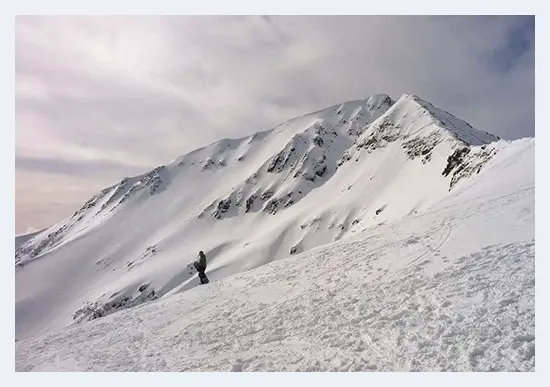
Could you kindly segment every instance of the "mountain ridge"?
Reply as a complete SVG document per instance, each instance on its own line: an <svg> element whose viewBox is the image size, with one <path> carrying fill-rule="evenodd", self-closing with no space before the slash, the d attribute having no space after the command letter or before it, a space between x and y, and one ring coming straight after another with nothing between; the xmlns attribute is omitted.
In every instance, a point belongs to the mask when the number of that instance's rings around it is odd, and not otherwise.
<svg viewBox="0 0 550 387"><path fill-rule="evenodd" d="M144 174L125 178L95 195L70 217L48 228L27 241L16 250L16 294L17 336L34 335L75 322L98 318L112 312L189 289L197 285L191 262L199 250L205 251L209 259L209 276L213 281L352 235L356 232L417 214L443 200L455 189L461 189L493 165L500 152L512 143L473 128L469 124L413 95L405 94L395 101L385 94L378 94L362 100L349 101L289 120L273 128L236 139L222 139L187 153ZM39 279L48 275L60 281ZM47 301L54 293L59 299ZM49 307L36 307L41 301Z"/></svg>

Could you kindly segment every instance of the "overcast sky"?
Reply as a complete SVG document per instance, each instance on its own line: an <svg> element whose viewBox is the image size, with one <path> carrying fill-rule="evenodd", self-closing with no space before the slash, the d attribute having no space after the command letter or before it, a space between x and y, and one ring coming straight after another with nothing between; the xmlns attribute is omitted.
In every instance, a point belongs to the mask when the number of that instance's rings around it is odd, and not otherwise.
<svg viewBox="0 0 550 387"><path fill-rule="evenodd" d="M397 99L402 93L416 94L478 127L507 139L534 136L534 17L391 17L357 16L319 17L59 17L17 17L15 34L16 94L16 229L18 233L42 228L69 216L85 201L99 190L127 176L145 172L191 150L221 138L241 136L272 127L290 118L348 100L364 98L377 93L385 93Z"/></svg>

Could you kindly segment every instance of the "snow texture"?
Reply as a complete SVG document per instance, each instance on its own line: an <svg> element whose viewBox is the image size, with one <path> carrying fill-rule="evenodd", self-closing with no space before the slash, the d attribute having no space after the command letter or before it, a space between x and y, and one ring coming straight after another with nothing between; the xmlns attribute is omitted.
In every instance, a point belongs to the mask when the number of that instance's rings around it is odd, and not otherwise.
<svg viewBox="0 0 550 387"><path fill-rule="evenodd" d="M382 94L360 101L352 101L288 121L278 127L240 139L226 139L197 150L141 176L127 178L99 193L68 219L31 237L16 249L16 370L225 370L229 371L280 370L323 371L470 370L534 371L534 138L507 142L480 131L415 96L405 95L396 101ZM201 287L192 264L199 250L206 252L210 284Z"/></svg>

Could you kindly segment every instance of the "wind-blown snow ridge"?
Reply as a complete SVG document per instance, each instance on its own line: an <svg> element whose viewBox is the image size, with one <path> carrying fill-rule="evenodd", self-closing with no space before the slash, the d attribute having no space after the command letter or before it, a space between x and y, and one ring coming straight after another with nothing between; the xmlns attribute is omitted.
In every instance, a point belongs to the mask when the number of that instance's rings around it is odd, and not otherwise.
<svg viewBox="0 0 550 387"><path fill-rule="evenodd" d="M518 141L510 143L471 128L462 121L414 96L404 95L396 101L382 94L362 100L346 102L290 120L272 129L237 139L224 139L198 149L140 176L125 178L94 196L69 218L39 233L16 249L16 336L24 339L76 323L95 319L149 301L188 291L198 285L191 263L201 249L208 257L208 276L212 282L349 237L361 232L424 213L466 187L486 180L494 168L514 158L528 158L534 143Z"/></svg>

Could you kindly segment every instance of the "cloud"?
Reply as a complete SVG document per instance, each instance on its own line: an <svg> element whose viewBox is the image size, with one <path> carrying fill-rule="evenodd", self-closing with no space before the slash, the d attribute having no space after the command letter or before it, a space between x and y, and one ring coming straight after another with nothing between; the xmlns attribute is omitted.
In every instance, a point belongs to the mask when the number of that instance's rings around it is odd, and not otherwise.
<svg viewBox="0 0 550 387"><path fill-rule="evenodd" d="M20 182L28 173L78 175L83 167L105 173L99 180L107 184L115 173L139 173L222 137L242 136L272 127L290 118L348 100L364 98L374 93L386 93L396 97L403 93L414 93L468 121L473 125L508 139L534 135L534 17L484 16L457 17L413 16L326 16L304 17L255 16L70 17L35 16L16 18L16 173ZM37 207L49 205L39 191L18 190L20 195L33 195ZM44 227L29 217L18 221L22 226ZM53 222L70 213L74 208L66 208L47 222ZM98 185L82 183L90 196Z"/></svg>
<svg viewBox="0 0 550 387"><path fill-rule="evenodd" d="M124 173L124 171L131 168L131 165L121 164L107 160L90 161L80 160L75 160L51 159L39 157L27 157L24 156L15 158L15 166L18 171L28 171L41 172L49 174L64 174L70 176L84 174L88 175L92 174L96 175L100 174L107 169L111 171L116 170L120 173Z"/></svg>

